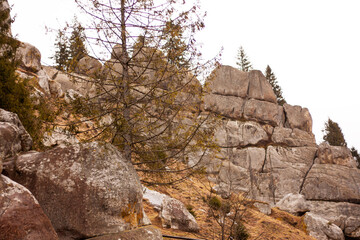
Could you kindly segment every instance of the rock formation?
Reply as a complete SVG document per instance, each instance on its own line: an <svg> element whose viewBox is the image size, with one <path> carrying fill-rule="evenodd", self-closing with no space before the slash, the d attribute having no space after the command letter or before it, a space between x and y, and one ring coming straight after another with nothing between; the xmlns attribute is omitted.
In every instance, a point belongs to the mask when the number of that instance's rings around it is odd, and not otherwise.
<svg viewBox="0 0 360 240"><path fill-rule="evenodd" d="M243 72L228 66L221 66L214 71L209 79L209 88L204 99L204 109L222 116L222 121L215 134L217 143L221 148L215 158L209 155L201 163L211 175L211 179L217 183L216 190L225 195L230 191L246 191L251 198L269 203L273 206L288 194L302 194L307 201L306 205L310 212L316 214L329 221L333 222L344 231L345 235L351 237L360 237L360 218L359 213L360 205L360 170L356 168L356 164L348 149L344 147L334 147L324 144L317 146L312 130L312 120L308 109L287 104L280 106L276 104L276 98L267 81L260 71ZM188 164L193 165L197 162L190 158ZM318 207L321 203L325 207ZM332 208L326 213L327 208Z"/></svg>

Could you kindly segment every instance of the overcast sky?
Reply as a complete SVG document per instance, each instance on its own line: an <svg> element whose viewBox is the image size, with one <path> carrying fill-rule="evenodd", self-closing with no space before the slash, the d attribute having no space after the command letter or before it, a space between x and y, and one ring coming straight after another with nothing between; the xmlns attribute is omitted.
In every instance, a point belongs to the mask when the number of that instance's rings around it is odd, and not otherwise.
<svg viewBox="0 0 360 240"><path fill-rule="evenodd" d="M360 0L354 0L206 0L202 0L202 9L208 13L205 22L206 28L199 36L198 41L203 42L202 52L205 58L209 59L213 57L223 48L222 63L228 65L235 66L237 50L242 45L254 68L264 71L268 63L273 70L283 91L283 95L289 104L302 106L309 109L313 119L313 131L319 144L322 140L322 130L328 117L339 124L343 132L349 147L354 146L360 150L360 103L359 99L360 75ZM61 28L66 20L70 22L77 11L73 0L8 0L13 7L12 15L17 15L13 28L13 34L17 34L19 40L33 44L41 51L43 64L47 65L53 62L48 58L54 54L53 46L56 33L46 33L45 27L56 29Z"/></svg>

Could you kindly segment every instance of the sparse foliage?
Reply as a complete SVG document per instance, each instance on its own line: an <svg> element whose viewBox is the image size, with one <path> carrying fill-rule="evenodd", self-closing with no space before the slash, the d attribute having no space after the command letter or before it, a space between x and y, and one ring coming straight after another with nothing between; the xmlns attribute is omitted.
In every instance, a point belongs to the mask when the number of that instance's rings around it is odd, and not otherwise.
<svg viewBox="0 0 360 240"><path fill-rule="evenodd" d="M202 95L201 86L197 79L198 75L211 66L199 64L197 60L200 55L196 48L194 34L203 28L204 24L199 12L199 6L195 5L188 10L184 10L184 1L167 1L159 4L149 0L138 1L76 0L80 8L93 17L93 24L86 27L90 32L86 40L90 45L92 49L102 49L102 54L94 53L98 60L105 63L103 71L98 73L95 78L85 80L96 86L96 95L84 99L91 119L98 122L94 138L107 140L121 149L126 159L132 162L138 171L143 172L142 182L154 182L154 178L149 175L154 173L158 174L157 183L171 183L182 179L192 174L192 167L183 167L190 152L200 151L205 154L211 146L212 132L211 124L209 115L200 113L199 105ZM111 60L106 59L111 53ZM109 120L104 122L104 117ZM207 125L203 127L205 121Z"/></svg>
<svg viewBox="0 0 360 240"><path fill-rule="evenodd" d="M67 23L67 26L62 29L58 29L58 34L54 45L55 47L55 53L53 57L55 61L56 67L58 70L72 72L76 65L81 58L87 55L87 50L85 44L85 40L86 38L84 32L85 29L83 27L76 17L75 17L71 25ZM72 30L69 37L68 29Z"/></svg>
<svg viewBox="0 0 360 240"><path fill-rule="evenodd" d="M353 146L350 150L352 154L352 156L356 159L357 163L357 166L360 170L360 156L356 148L354 147Z"/></svg>
<svg viewBox="0 0 360 240"><path fill-rule="evenodd" d="M277 103L282 106L282 105L286 103L286 101L282 95L282 91L280 86L278 84L277 79L275 75L269 65L267 65L267 67L265 71L265 74L266 78L271 85L274 92L277 98Z"/></svg>
<svg viewBox="0 0 360 240"><path fill-rule="evenodd" d="M323 130L324 134L323 139L333 146L347 146L347 144L344 138L344 136L341 129L337 123L333 121L329 118L327 122L325 122L325 129Z"/></svg>
<svg viewBox="0 0 360 240"><path fill-rule="evenodd" d="M241 71L247 72L251 70L252 68L252 66L242 46L241 45L238 51L237 57L237 61L236 63Z"/></svg>

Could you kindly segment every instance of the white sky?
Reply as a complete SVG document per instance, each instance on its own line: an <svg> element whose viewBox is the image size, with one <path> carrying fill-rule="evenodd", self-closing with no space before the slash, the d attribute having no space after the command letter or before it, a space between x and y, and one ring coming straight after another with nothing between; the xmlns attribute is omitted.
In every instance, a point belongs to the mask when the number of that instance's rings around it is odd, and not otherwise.
<svg viewBox="0 0 360 240"><path fill-rule="evenodd" d="M205 20L205 30L199 34L198 42L203 42L202 51L205 59L213 58L223 46L222 64L235 66L237 50L242 45L254 68L264 71L267 64L271 66L283 91L283 95L289 104L298 105L309 108L313 121L313 131L319 144L322 139L322 130L328 117L339 124L343 132L349 147L354 146L360 150L360 96L359 92L360 84L360 0L355 0L206 0L202 0L202 10L207 11L208 15ZM76 11L74 0L8 0L13 7L12 15L17 15L13 28L13 34L17 34L19 40L33 44L41 51L43 64L52 64L49 58L53 53L53 46L56 33L50 33L46 35L45 26L55 29L62 27L65 20L71 22Z"/></svg>

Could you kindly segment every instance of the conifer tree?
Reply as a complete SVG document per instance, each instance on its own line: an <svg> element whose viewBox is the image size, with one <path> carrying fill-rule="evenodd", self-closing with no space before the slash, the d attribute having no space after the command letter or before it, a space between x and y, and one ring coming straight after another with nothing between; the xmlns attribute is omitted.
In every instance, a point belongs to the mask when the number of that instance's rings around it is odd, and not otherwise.
<svg viewBox="0 0 360 240"><path fill-rule="evenodd" d="M341 129L337 123L328 118L328 120L329 121L325 122L325 129L323 130L324 134L323 139L333 146L347 146L347 144L344 138L344 136Z"/></svg>
<svg viewBox="0 0 360 240"><path fill-rule="evenodd" d="M65 71L67 70L70 57L69 48L69 42L67 37L65 33L65 29L61 30L58 30L58 33L55 44L54 43L55 49L55 53L53 57L53 58L55 61L56 66L55 64L56 69L63 71Z"/></svg>
<svg viewBox="0 0 360 240"><path fill-rule="evenodd" d="M247 72L251 70L252 68L252 66L242 46L241 45L238 51L237 58L238 61L235 63L238 65L238 69L242 71Z"/></svg>
<svg viewBox="0 0 360 240"><path fill-rule="evenodd" d="M360 156L356 148L354 147L353 146L350 150L352 154L352 155L355 159L357 162L357 166L360 170Z"/></svg>
<svg viewBox="0 0 360 240"><path fill-rule="evenodd" d="M265 71L265 74L266 78L271 85L274 92L277 98L277 103L282 106L282 105L286 103L286 101L282 95L282 91L280 86L278 84L277 79L275 75L272 71L272 70L268 64L267 67Z"/></svg>

